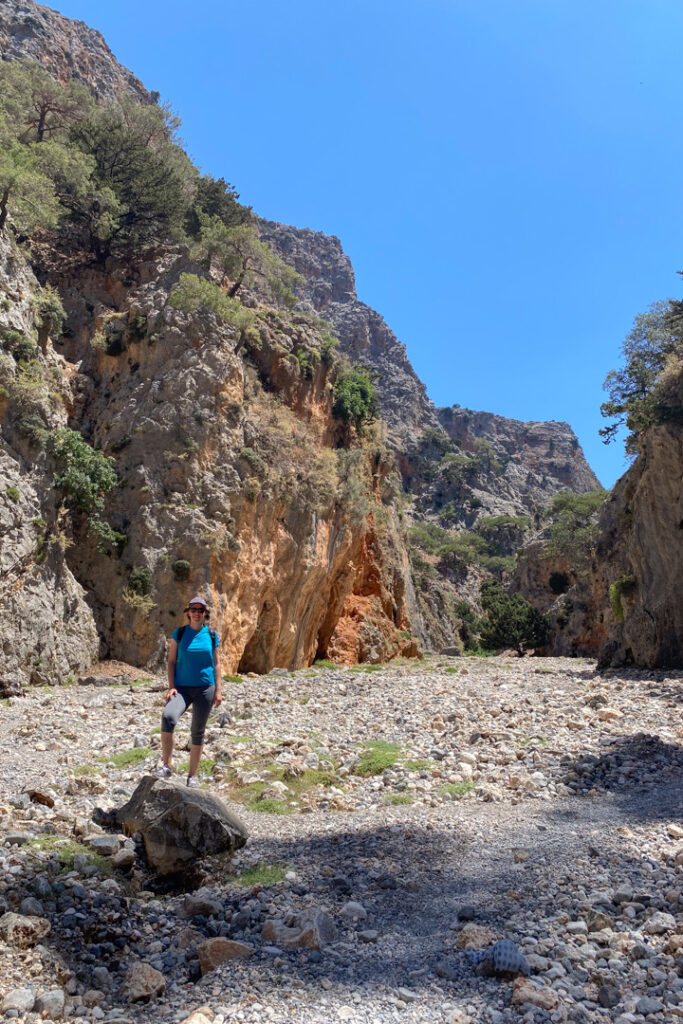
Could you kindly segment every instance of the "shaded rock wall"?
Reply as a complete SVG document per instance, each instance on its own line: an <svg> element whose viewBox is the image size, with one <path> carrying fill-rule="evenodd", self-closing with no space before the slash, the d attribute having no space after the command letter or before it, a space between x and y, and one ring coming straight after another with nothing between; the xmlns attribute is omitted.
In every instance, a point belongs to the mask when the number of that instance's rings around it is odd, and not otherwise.
<svg viewBox="0 0 683 1024"><path fill-rule="evenodd" d="M618 482L604 510L597 547L595 580L610 597L606 610L609 635L599 651L602 664L634 663L646 667L683 666L683 601L681 597L681 580L683 576L683 427L680 423L653 427L647 433L635 463Z"/></svg>
<svg viewBox="0 0 683 1024"><path fill-rule="evenodd" d="M66 425L66 397L69 389L63 373L63 363L48 346L44 354L36 344L31 360L20 361L11 354L7 331L12 331L31 342L38 338L32 303L40 288L24 259L5 238L0 237L0 615L3 625L0 646L0 675L24 682L61 681L71 673L87 667L97 655L98 641L94 620L83 589L68 566L65 551L68 541L58 517L59 501L53 489L54 468L45 447L32 441L31 431L40 423L45 433Z"/></svg>

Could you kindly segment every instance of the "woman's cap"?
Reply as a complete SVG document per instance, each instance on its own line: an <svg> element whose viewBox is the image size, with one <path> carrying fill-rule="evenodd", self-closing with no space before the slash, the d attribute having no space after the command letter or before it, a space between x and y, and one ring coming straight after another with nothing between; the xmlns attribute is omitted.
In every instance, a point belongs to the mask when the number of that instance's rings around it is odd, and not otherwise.
<svg viewBox="0 0 683 1024"><path fill-rule="evenodd" d="M199 596L194 596L188 603L188 607L194 605L201 605L205 608L207 608L207 603L203 598Z"/></svg>

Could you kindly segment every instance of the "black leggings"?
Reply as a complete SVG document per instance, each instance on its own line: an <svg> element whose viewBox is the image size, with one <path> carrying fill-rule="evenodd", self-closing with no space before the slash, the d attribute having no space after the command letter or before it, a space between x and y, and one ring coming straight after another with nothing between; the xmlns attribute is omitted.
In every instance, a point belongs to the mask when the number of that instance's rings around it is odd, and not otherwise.
<svg viewBox="0 0 683 1024"><path fill-rule="evenodd" d="M191 739L192 745L203 745L205 728L213 702L215 691L215 685L206 686L177 687L177 694L166 704L162 717L161 730L165 733L173 733L179 719L191 704L192 706Z"/></svg>

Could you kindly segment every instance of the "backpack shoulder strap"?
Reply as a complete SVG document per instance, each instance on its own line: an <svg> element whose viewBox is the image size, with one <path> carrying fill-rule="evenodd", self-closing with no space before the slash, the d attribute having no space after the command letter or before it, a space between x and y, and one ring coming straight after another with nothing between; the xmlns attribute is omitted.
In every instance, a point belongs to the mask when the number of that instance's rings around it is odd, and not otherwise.
<svg viewBox="0 0 683 1024"><path fill-rule="evenodd" d="M218 644L218 642L217 635L215 630L210 630L210 633L212 641L212 646L215 650L215 648Z"/></svg>
<svg viewBox="0 0 683 1024"><path fill-rule="evenodd" d="M186 627L184 625L180 627L179 627L178 631L177 640L179 646Z"/></svg>

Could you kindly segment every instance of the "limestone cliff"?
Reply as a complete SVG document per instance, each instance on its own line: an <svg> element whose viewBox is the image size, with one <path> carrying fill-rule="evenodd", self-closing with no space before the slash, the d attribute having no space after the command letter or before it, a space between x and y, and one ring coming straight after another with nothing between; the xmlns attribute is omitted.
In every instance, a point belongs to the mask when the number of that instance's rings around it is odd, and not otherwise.
<svg viewBox="0 0 683 1024"><path fill-rule="evenodd" d="M496 465L493 470L473 480L472 490L479 502L479 515L527 515L546 506L553 495L564 489L580 494L600 488L599 482L586 461L578 441L569 424L562 422L524 422L486 412L478 412L454 406L438 410L438 418L450 438L456 441L463 452L475 454L482 441L490 447Z"/></svg>
<svg viewBox="0 0 683 1024"><path fill-rule="evenodd" d="M140 101L149 102L150 95L139 80L115 59L101 34L83 22L70 19L49 8L27 0L2 0L0 7L0 58L6 60L37 61L55 78L62 83L73 79L84 83L101 99L112 100L122 92L128 92Z"/></svg>
<svg viewBox="0 0 683 1024"><path fill-rule="evenodd" d="M261 220L260 226L261 237L272 245L284 260L296 269L303 279L302 304L330 322L339 339L341 351L354 361L366 364L376 373L376 383L382 416L387 424L390 443L400 450L413 447L420 433L427 427L438 428L435 409L408 359L404 345L398 340L379 313L357 299L354 272L338 238L313 231Z"/></svg>
<svg viewBox="0 0 683 1024"><path fill-rule="evenodd" d="M228 671L267 671L275 665L298 667L326 654L355 584L365 548L369 512L385 507L377 489L387 472L380 451L336 449L330 385L334 370L320 355L320 339L306 317L261 309L247 332L207 314L181 314L167 300L181 273L194 269L182 252L169 251L157 264L54 275L68 312L67 333L60 346L71 366L78 367L72 418L98 448L115 454L121 481L108 510L112 522L127 538L120 557L105 557L82 528L68 557L88 590L106 653L141 663L158 663L189 591L210 594ZM392 598L393 573L381 613L390 645L375 645L374 661L406 649L404 601ZM316 368L304 375L296 355L305 350Z"/></svg>
<svg viewBox="0 0 683 1024"><path fill-rule="evenodd" d="M683 665L683 602L681 598L681 580L683 576L683 427L680 422L650 427L643 440L640 452L634 464L618 482L604 511L597 544L595 580L609 599L605 608L609 634L601 647L599 657L603 665L630 663L650 667ZM683 398L683 369L679 379L680 394Z"/></svg>
<svg viewBox="0 0 683 1024"><path fill-rule="evenodd" d="M59 524L51 463L38 438L66 424L66 402L69 390L63 361L50 350L43 354L34 340L38 332L35 302L41 288L22 255L0 235L0 615L3 623L0 665L0 677L12 677L31 682L63 681L70 673L87 667L98 654L98 637L84 589L69 568L66 556L66 538Z"/></svg>

